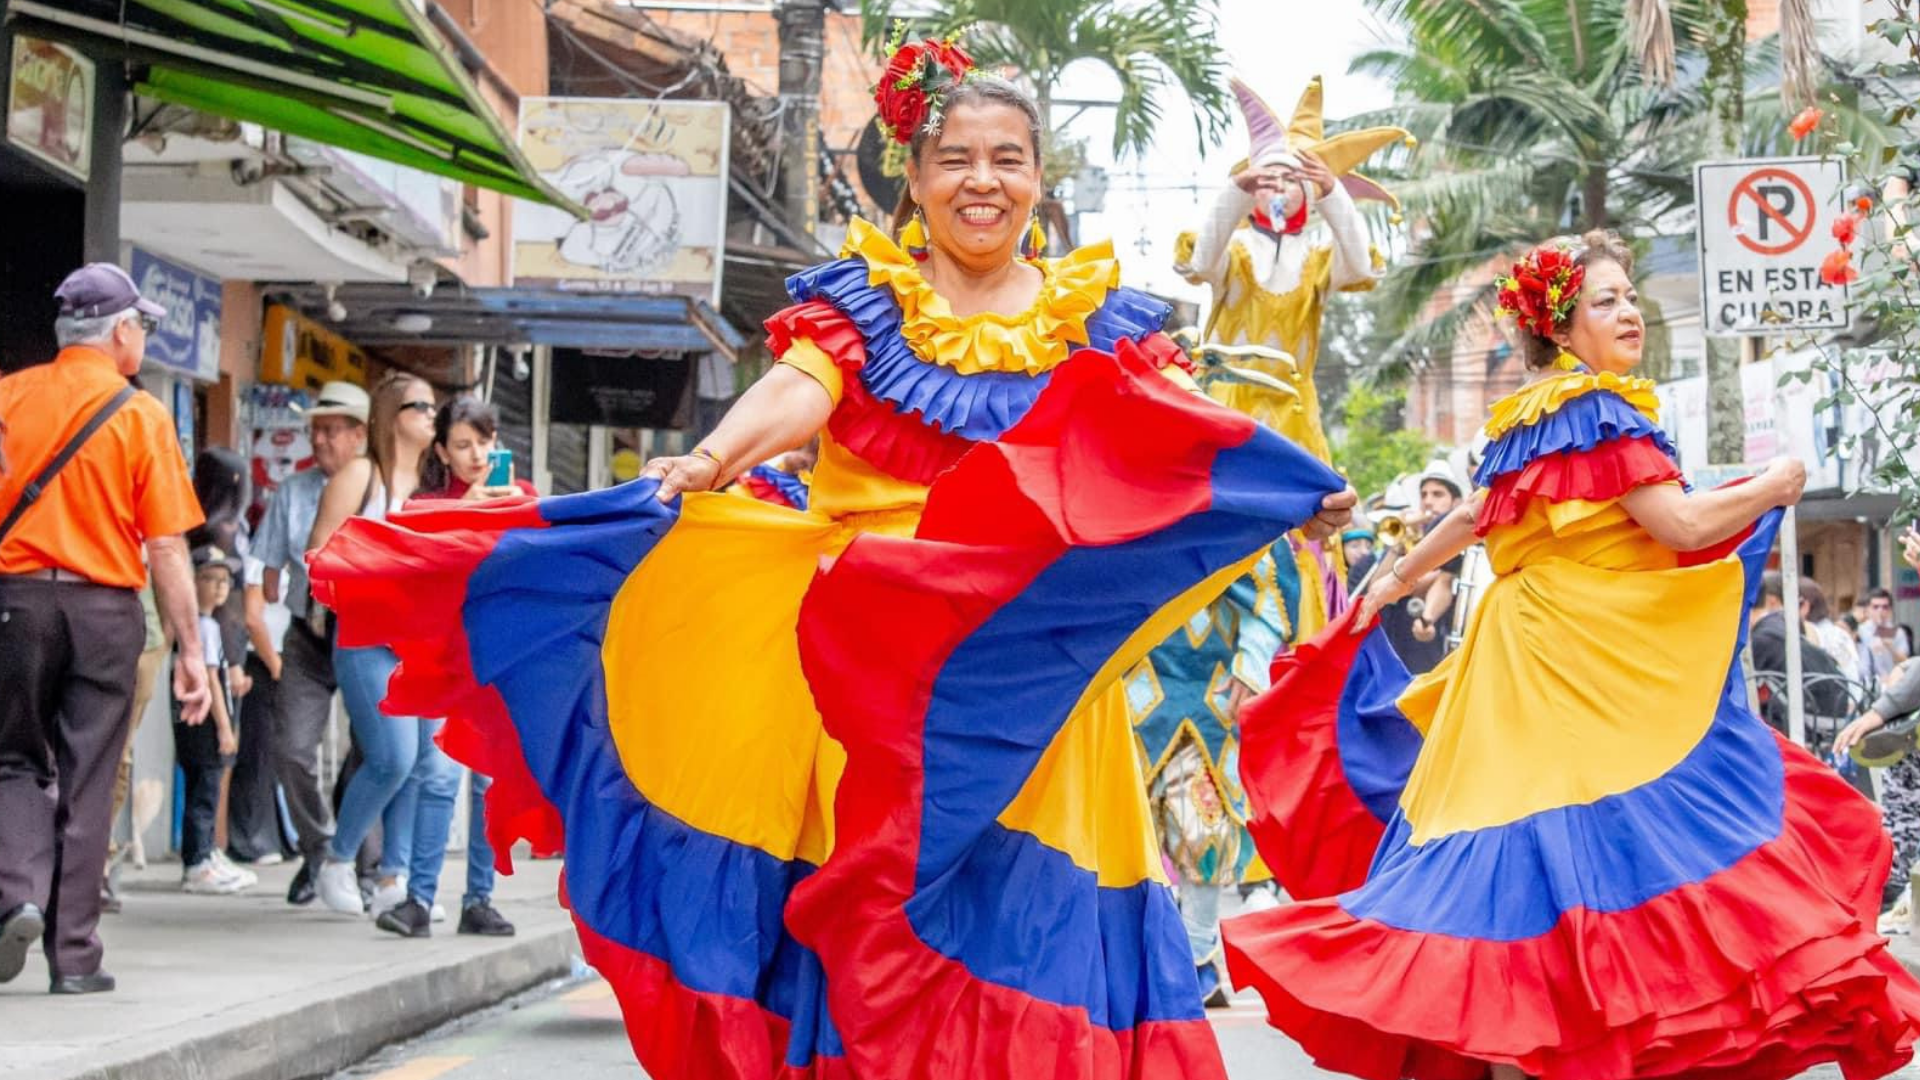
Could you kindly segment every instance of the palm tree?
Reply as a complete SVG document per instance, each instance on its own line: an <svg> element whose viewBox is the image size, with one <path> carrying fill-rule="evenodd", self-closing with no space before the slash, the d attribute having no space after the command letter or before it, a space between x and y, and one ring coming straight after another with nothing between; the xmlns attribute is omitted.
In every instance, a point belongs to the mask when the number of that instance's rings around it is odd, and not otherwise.
<svg viewBox="0 0 1920 1080"><path fill-rule="evenodd" d="M1377 322L1387 332L1391 375L1418 356L1451 349L1458 335L1491 309L1491 266L1544 235L1607 226L1637 237L1677 234L1691 227L1692 165L1703 156L1790 150L1778 80L1783 43L1745 47L1743 21L1731 55L1737 77L1723 77L1725 7L1745 0L1369 0L1373 7L1408 30L1407 42L1359 56L1352 68L1396 82L1402 99L1391 109L1352 119L1352 124L1399 123L1421 136L1422 150L1402 166L1394 186L1414 223L1412 248L1372 298ZM1889 131L1858 112L1841 111L1850 137L1863 146L1883 145ZM1729 115L1720 85L1740 83L1743 94L1731 113L1734 151L1716 150ZM1747 96L1747 82L1769 89Z"/></svg>
<svg viewBox="0 0 1920 1080"><path fill-rule="evenodd" d="M964 45L984 66L1013 68L1030 81L1047 117L1057 84L1068 66L1087 59L1105 65L1118 79L1122 89L1115 116L1114 153L1146 151L1162 118L1164 91L1177 86L1194 103L1197 140L1204 149L1224 132L1230 113L1212 0L935 0L898 7L890 0L862 0L863 33L870 48L886 40L897 14L904 14L917 32L937 37L964 30Z"/></svg>

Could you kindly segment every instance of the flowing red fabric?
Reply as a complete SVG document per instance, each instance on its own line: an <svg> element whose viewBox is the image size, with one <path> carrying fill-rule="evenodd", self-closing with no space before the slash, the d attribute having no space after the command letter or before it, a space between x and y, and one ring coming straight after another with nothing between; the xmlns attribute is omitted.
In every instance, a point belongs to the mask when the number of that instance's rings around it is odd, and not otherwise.
<svg viewBox="0 0 1920 1080"><path fill-rule="evenodd" d="M1793 1076L1849 1047L1848 1077L1882 1076L1908 1061L1920 996L1873 927L1891 845L1871 804L1852 796L1844 781L1801 749L1779 738L1788 791L1783 832L1729 869L1620 913L1569 912L1549 935L1515 941L1474 940L1411 932L1350 916L1332 899L1240 917L1225 952L1234 983L1258 987L1276 1024L1294 1035L1321 1066L1372 1080L1470 1080L1487 1075L1486 1058L1507 1059L1540 1080L1616 1080L1621 1077L1685 1076L1691 1080L1768 1080ZM1850 898L1853 911L1813 917L1795 900L1808 894ZM1552 1008L1517 1013L1513 1000L1552 1001ZM1333 957L1369 956L1365 965L1341 966ZM1904 1033L1906 1042L1869 1043ZM1532 1047L1510 1055L1495 1048Z"/></svg>
<svg viewBox="0 0 1920 1080"><path fill-rule="evenodd" d="M1274 658L1271 689L1245 703L1238 722L1242 731L1241 772L1252 812L1247 824L1259 852L1291 899L1302 900L1331 896L1362 885L1386 827L1356 796L1344 772L1338 745L1339 704L1356 655L1367 635L1350 632L1359 610L1356 605L1290 653Z"/></svg>
<svg viewBox="0 0 1920 1080"><path fill-rule="evenodd" d="M1498 478L1489 488L1474 530L1483 537L1495 527L1519 522L1530 500L1541 497L1555 503L1580 499L1598 501L1615 500L1638 486L1681 479L1680 469L1649 436L1608 441L1589 451L1559 453L1537 458L1520 471Z"/></svg>
<svg viewBox="0 0 1920 1080"><path fill-rule="evenodd" d="M829 419L828 432L847 450L887 474L909 482L929 485L973 445L970 441L914 419L873 396L857 374L867 358L865 342L853 321L825 301L815 300L783 310L766 321L769 347L776 356L783 355L796 339L811 340L846 374L842 400Z"/></svg>

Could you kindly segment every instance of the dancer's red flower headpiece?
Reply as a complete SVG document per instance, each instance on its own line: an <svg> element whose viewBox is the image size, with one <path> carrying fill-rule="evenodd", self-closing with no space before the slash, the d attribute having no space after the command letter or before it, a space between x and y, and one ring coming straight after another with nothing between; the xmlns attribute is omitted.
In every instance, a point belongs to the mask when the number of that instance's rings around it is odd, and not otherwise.
<svg viewBox="0 0 1920 1080"><path fill-rule="evenodd" d="M879 110L878 123L883 132L898 143L909 144L920 129L938 130L946 92L973 72L976 63L953 38L905 43L905 24L896 22L894 36L889 43L890 57L873 94Z"/></svg>
<svg viewBox="0 0 1920 1080"><path fill-rule="evenodd" d="M1507 276L1496 279L1498 290L1497 315L1513 317L1521 328L1548 339L1570 319L1584 280L1584 267L1576 262L1571 251L1564 248L1539 248L1515 264Z"/></svg>

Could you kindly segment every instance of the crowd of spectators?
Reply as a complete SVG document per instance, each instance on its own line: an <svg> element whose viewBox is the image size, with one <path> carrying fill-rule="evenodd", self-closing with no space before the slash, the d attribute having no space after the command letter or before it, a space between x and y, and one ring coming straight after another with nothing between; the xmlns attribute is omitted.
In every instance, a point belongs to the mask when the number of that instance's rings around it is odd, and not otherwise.
<svg viewBox="0 0 1920 1080"><path fill-rule="evenodd" d="M189 470L167 408L137 386L148 335L165 315L119 267L99 262L76 271L59 286L58 356L0 380L0 667L9 677L0 700L0 968L0 983L17 977L35 945L46 952L54 994L112 991L97 923L124 903L113 886L119 861L138 853L138 829L125 847L109 843L130 795L134 733L172 659L167 704L179 777L181 889L221 897L258 888L256 868L300 857L286 900L324 906L407 937L426 937L443 912L434 900L463 771L432 742L441 719L388 717L378 709L394 660L386 650L340 648L326 611L309 592L304 557L350 517L382 517L413 499L527 497L530 485L494 482L496 418L487 404L466 396L438 404L432 386L412 375L391 374L370 394L349 382L326 383L305 411L313 463L275 486L254 529L248 527L250 462L231 448L208 447ZM494 859L483 829L485 780L474 776L460 933L505 936L515 929L491 904ZM338 690L350 720L352 751L330 790L320 764Z"/></svg>

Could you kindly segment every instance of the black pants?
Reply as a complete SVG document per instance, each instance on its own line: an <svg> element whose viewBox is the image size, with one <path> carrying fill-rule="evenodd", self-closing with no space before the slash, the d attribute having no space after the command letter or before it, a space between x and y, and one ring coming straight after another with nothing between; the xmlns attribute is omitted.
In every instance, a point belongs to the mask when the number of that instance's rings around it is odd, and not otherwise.
<svg viewBox="0 0 1920 1080"><path fill-rule="evenodd" d="M218 743L217 725L210 714L201 724L190 726L180 722L178 701L173 704L174 717L173 732L176 759L184 778L183 798L184 808L180 850L183 866L190 869L207 859L212 853L218 811L221 777L233 763L234 757L221 754ZM224 670L212 682L213 693L226 694Z"/></svg>
<svg viewBox="0 0 1920 1080"><path fill-rule="evenodd" d="M47 915L43 946L54 976L88 975L100 967L103 950L96 932L100 911L100 877L108 846L114 779L127 731L139 657L145 641L145 620L133 590L83 584L0 577L0 876L0 915L32 902Z"/></svg>
<svg viewBox="0 0 1920 1080"><path fill-rule="evenodd" d="M237 859L252 861L270 854L290 854L284 843L282 820L276 796L276 780L273 762L274 721L281 685L273 680L259 656L249 653L245 667L253 686L239 704L240 727L243 731L229 784L228 815L229 852Z"/></svg>
<svg viewBox="0 0 1920 1080"><path fill-rule="evenodd" d="M313 635L302 618L294 618L282 643L282 679L277 683L264 676L256 675L256 694L264 681L272 692L272 730L266 746L296 834L300 853L317 866L332 835L335 821L320 779L320 748L333 712L332 702L337 686L332 674L331 639Z"/></svg>

